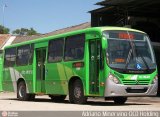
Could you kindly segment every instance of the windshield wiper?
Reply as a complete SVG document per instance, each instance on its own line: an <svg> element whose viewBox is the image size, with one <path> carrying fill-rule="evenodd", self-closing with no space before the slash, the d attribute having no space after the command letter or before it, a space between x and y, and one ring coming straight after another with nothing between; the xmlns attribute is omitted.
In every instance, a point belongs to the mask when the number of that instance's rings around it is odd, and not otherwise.
<svg viewBox="0 0 160 117"><path fill-rule="evenodd" d="M150 69L146 61L142 55L137 51L137 48L136 51L137 55L139 55L142 59L146 67L148 72L149 72Z"/></svg>
<svg viewBox="0 0 160 117"><path fill-rule="evenodd" d="M131 59L131 56L133 52L131 48L128 54L126 63L125 68L127 70L129 63Z"/></svg>
<svg viewBox="0 0 160 117"><path fill-rule="evenodd" d="M134 44L131 40L130 35L129 38L130 39L129 42L130 47L131 47L127 57L126 65L125 66L125 70L127 70L129 63L131 59L131 55L133 54L133 57L136 57L135 49ZM127 30L127 32L129 36L129 32Z"/></svg>

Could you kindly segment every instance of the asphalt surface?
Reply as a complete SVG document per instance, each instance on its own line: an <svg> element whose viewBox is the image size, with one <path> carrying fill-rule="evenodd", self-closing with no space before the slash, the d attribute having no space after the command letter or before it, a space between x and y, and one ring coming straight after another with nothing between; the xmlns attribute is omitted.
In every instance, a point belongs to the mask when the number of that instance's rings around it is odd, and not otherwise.
<svg viewBox="0 0 160 117"><path fill-rule="evenodd" d="M76 104L70 104L67 97L65 100L65 101L59 103L53 102L50 99L47 95L41 96L36 96L36 97L35 101L21 101L17 100L16 95L15 93L7 93L1 92L0 95L0 111L8 111L6 110L13 111L152 111L160 111L160 97L134 97L128 98L127 102L123 105L117 105L112 102L114 101L105 101L104 99L98 98L89 98L87 104L80 105Z"/></svg>

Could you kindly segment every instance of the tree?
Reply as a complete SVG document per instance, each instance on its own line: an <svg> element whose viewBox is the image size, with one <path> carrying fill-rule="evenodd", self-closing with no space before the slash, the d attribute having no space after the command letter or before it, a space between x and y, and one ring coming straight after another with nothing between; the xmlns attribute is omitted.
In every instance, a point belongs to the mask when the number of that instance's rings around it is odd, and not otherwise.
<svg viewBox="0 0 160 117"><path fill-rule="evenodd" d="M36 31L32 28L31 27L29 31L28 29L28 35L33 35L37 34L37 31Z"/></svg>
<svg viewBox="0 0 160 117"><path fill-rule="evenodd" d="M9 34L10 29L5 27L1 25L0 26L0 34Z"/></svg>
<svg viewBox="0 0 160 117"><path fill-rule="evenodd" d="M38 34L37 31L32 28L29 29L25 28L20 28L22 29L17 29L12 32L12 34L21 35L33 35Z"/></svg>

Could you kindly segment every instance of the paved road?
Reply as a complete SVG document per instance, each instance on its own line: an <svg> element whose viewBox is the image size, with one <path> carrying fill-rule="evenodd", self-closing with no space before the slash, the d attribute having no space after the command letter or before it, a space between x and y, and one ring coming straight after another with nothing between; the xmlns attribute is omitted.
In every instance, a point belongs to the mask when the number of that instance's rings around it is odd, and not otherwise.
<svg viewBox="0 0 160 117"><path fill-rule="evenodd" d="M31 102L27 101L18 101L16 98L16 97L15 93L0 93L0 111L6 111L10 110L15 111L160 111L160 97L139 97L129 98L126 104L124 105L116 105L111 101L105 101L102 99L92 99L94 98L89 99L88 103L84 105L72 104L70 104L67 98L64 102L58 103L52 102L48 96L37 96L35 101Z"/></svg>

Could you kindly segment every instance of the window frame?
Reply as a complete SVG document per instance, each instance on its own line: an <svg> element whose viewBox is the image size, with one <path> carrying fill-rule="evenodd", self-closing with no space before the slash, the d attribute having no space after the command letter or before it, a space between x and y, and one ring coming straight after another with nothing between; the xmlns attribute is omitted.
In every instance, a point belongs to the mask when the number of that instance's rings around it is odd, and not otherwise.
<svg viewBox="0 0 160 117"><path fill-rule="evenodd" d="M53 63L62 62L63 60L64 52L65 42L65 38L61 37L63 38L59 38L53 39L48 42L49 43L48 46L49 44L48 48L48 52L47 59L48 63ZM54 52L52 51L54 50L50 51L50 46L53 42L58 41L61 40L63 41L62 48L62 55L60 60L51 60L53 61L49 60L49 55L50 57L51 52Z"/></svg>
<svg viewBox="0 0 160 117"><path fill-rule="evenodd" d="M33 64L33 56L34 56L34 45L33 44L26 44L26 45L22 45L22 46L17 47L17 56L16 56L16 64L17 66L26 66L26 65L30 65ZM19 56L19 53L18 53L19 48L21 48L21 50L23 50L21 54L21 56L25 55L25 56L27 56L27 58L25 58L27 61L26 63L20 63L20 62L18 62L18 56ZM25 47L28 47L28 52L27 52L28 54L22 54L25 53L24 50ZM32 57L31 54L32 54ZM31 56L31 57L30 56ZM23 58L24 59L24 58ZM31 62L30 62L31 61Z"/></svg>
<svg viewBox="0 0 160 117"><path fill-rule="evenodd" d="M13 47L13 48L7 48L7 49L5 49L5 53L4 53L4 66L6 69L7 67L14 67L16 65L16 52L17 52L17 48L16 47ZM14 57L14 64L13 63L11 64L11 62L9 61L10 63L7 62L8 64L6 64L6 58L10 58L10 59L13 58L11 57L11 52L9 52L9 55L10 57L6 57L6 54L7 52L6 51L9 51L13 49L14 52L14 54L12 55ZM14 55L14 56L13 55Z"/></svg>
<svg viewBox="0 0 160 117"><path fill-rule="evenodd" d="M33 64L34 52L34 44L30 44L30 54L28 64L31 65Z"/></svg>
<svg viewBox="0 0 160 117"><path fill-rule="evenodd" d="M76 61L83 60L85 55L85 33L83 33L79 34L70 36L68 36L65 38L65 42L64 55L63 59L65 62L70 61ZM74 41L77 37L78 39L78 36L82 36L83 38L82 37L83 41L82 44L83 42L83 49L82 53L83 51L83 56L81 58L73 59L75 58L71 59L66 59L66 53L67 49L66 51L67 45L68 44L66 44L68 39L71 38L69 39L74 39ZM75 49L75 48L74 47L74 49Z"/></svg>

